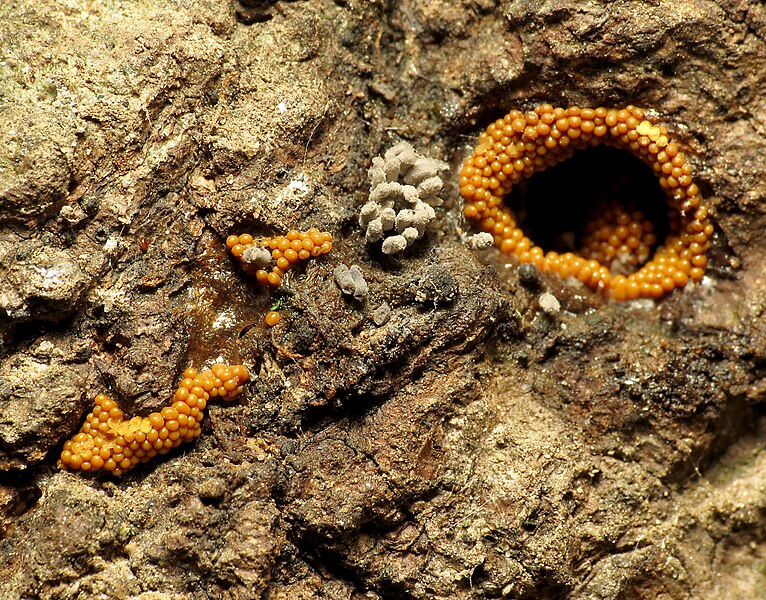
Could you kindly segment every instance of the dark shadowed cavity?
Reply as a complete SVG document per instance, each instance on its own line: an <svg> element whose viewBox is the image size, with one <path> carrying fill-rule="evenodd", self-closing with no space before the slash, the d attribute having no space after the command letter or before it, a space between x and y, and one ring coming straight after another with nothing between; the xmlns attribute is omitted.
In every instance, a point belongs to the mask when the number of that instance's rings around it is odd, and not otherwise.
<svg viewBox="0 0 766 600"><path fill-rule="evenodd" d="M529 179L518 184L505 199L505 203L512 208L524 233L545 251L577 252L587 222L594 217L605 203L619 203L631 210L638 209L653 222L658 244L662 244L669 231L669 209L667 199L651 169L628 151L602 146L598 146L579 151L557 165L535 174Z"/></svg>

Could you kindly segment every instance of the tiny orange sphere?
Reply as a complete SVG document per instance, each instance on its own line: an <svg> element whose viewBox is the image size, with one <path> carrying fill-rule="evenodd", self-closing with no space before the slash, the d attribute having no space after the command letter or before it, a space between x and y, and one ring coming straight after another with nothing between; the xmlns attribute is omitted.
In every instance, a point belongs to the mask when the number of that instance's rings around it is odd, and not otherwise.
<svg viewBox="0 0 766 600"><path fill-rule="evenodd" d="M150 424L152 428L157 430L161 429L164 425L165 420L163 416L159 413L155 412L150 414L148 418Z"/></svg>
<svg viewBox="0 0 766 600"><path fill-rule="evenodd" d="M266 315L264 321L266 325L272 327L278 324L281 320L281 316L279 312L275 311L269 311Z"/></svg>
<svg viewBox="0 0 766 600"><path fill-rule="evenodd" d="M289 269L291 265L289 260L284 257L282 257L277 260L277 267L285 271Z"/></svg>

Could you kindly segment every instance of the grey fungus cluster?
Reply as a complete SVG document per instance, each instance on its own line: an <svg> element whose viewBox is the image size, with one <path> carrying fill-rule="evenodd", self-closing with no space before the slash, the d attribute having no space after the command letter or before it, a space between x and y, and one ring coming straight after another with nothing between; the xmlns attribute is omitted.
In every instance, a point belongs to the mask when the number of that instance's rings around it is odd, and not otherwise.
<svg viewBox="0 0 766 600"><path fill-rule="evenodd" d="M269 250L259 245L249 245L242 253L241 258L242 262L252 267L260 269L266 269L272 265L272 255Z"/></svg>
<svg viewBox="0 0 766 600"><path fill-rule="evenodd" d="M448 169L448 165L441 161L419 155L408 142L404 141L393 146L381 157L374 157L369 173L371 188L369 200L360 211L359 224L365 231L365 241L370 244L383 240L382 251L386 254L395 254L404 250L424 235L426 226L435 216L434 208L443 204L439 194L443 186L443 180L439 173Z"/></svg>
<svg viewBox="0 0 766 600"><path fill-rule="evenodd" d="M494 237L492 234L485 232L480 232L468 237L466 241L471 249L478 250L485 250L492 247L494 243Z"/></svg>
<svg viewBox="0 0 766 600"><path fill-rule="evenodd" d="M333 271L334 280L344 295L352 296L357 300L364 300L368 294L368 286L361 270L358 265L353 265L349 268L344 264L339 264Z"/></svg>

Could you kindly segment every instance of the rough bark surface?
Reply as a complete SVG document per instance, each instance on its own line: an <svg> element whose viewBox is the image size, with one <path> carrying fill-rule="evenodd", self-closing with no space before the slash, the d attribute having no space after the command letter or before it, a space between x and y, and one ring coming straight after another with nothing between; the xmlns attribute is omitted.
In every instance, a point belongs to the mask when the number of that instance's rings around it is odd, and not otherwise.
<svg viewBox="0 0 766 600"><path fill-rule="evenodd" d="M233 1L11 0L0 6L0 599L21 598L316 598L757 599L766 587L766 75L766 9L757 0L619 0L614 2L463 0ZM655 110L689 151L717 229L706 280L657 302L616 303L549 275L520 283L515 264L495 252L467 248L456 174L479 130L510 109L544 103L585 106L634 104ZM128 414L145 414L165 404L186 365L201 367L220 357L248 364L254 380L236 403L211 406L199 441L119 477L59 471L55 459L98 393L110 392ZM423 239L394 259L365 244L356 219L368 196L370 160L400 140L453 166L438 216ZM274 298L237 269L223 243L229 233L273 234L313 225L334 233L334 252L292 274L280 292L283 322L269 330L261 322ZM370 286L365 303L347 299L332 281L333 267L359 264ZM549 315L538 305L544 291L556 295L562 311ZM386 302L392 319L378 327L371 315Z"/></svg>

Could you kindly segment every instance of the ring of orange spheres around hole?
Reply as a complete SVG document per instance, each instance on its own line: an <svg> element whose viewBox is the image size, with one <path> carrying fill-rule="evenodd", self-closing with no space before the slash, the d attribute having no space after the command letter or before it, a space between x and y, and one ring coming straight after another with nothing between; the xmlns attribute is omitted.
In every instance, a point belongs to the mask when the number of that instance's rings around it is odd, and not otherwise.
<svg viewBox="0 0 766 600"><path fill-rule="evenodd" d="M667 127L650 121L643 109L631 105L623 109L569 107L565 109L544 104L526 113L514 110L491 124L480 136L474 151L465 162L460 175L460 193L465 202L465 215L494 236L494 243L502 252L516 256L521 263L532 263L544 271L577 278L592 289L603 291L616 299L659 298L676 288L683 288L689 280L698 281L702 278L714 229L685 156L678 144L669 137ZM515 184L572 156L575 151L597 145L606 145L629 150L653 169L673 211L670 234L647 261L648 250L655 242L651 226L641 213L613 210L587 229L580 253L544 251L519 229L514 213L502 201ZM627 254L637 268L630 274L612 273L605 264L616 254Z"/></svg>
<svg viewBox="0 0 766 600"><path fill-rule="evenodd" d="M163 454L184 442L191 441L200 435L200 423L204 416L204 409L211 398L229 399L236 397L249 377L246 366L215 364L209 369L199 372L192 368L187 369L170 405L145 417L136 416L129 420L124 420L123 412L114 400L103 394L96 396L94 409L88 415L79 432L65 443L58 463L60 467L74 470L95 471L103 469L119 475L141 462L146 462L158 454Z"/></svg>

